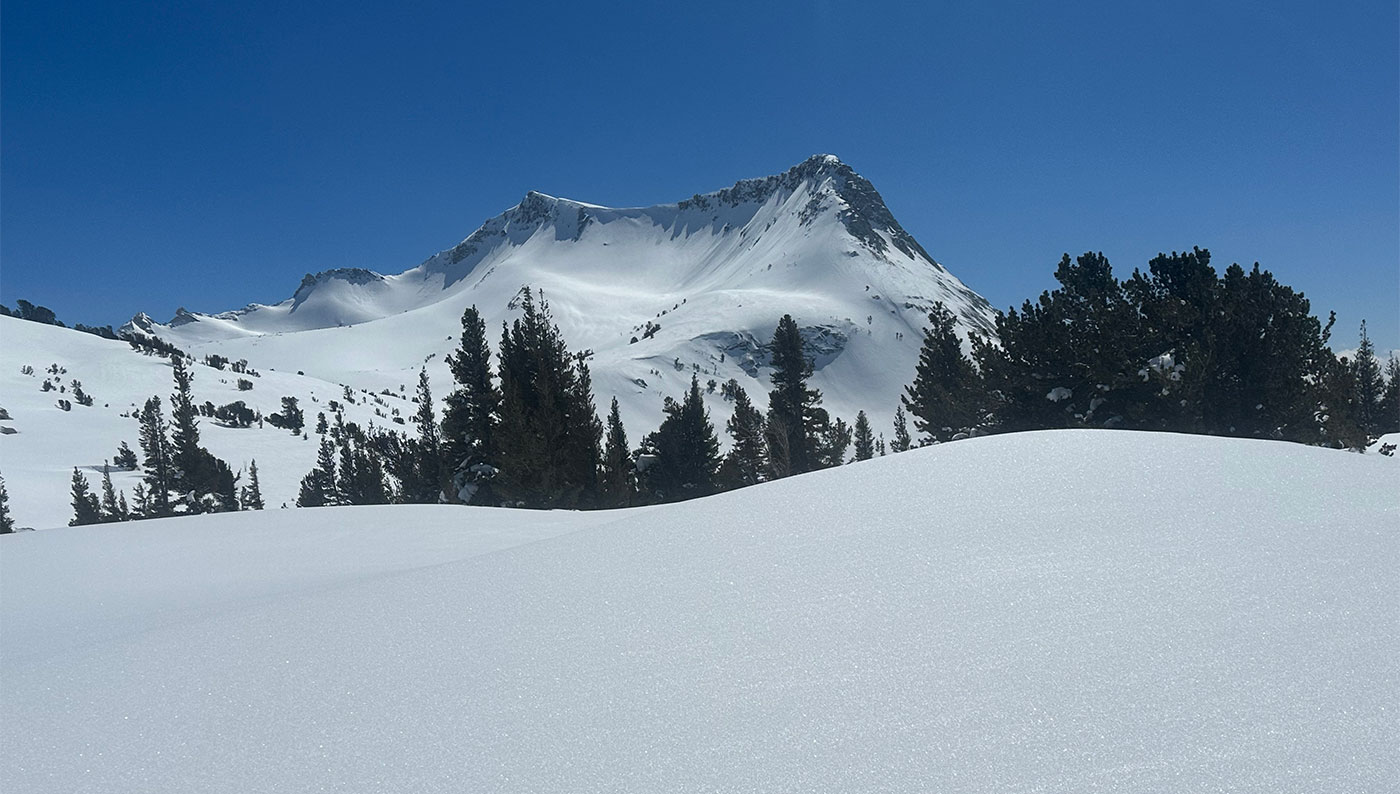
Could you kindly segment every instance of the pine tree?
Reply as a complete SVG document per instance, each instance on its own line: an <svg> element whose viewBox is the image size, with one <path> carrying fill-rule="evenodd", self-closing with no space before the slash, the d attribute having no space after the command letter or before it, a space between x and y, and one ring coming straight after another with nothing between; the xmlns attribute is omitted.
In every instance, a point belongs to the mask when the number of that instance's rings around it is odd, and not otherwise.
<svg viewBox="0 0 1400 794"><path fill-rule="evenodd" d="M282 396L281 401L281 416L282 426L290 431L292 435L300 435L304 427L304 412L299 406L297 398L293 396Z"/></svg>
<svg viewBox="0 0 1400 794"><path fill-rule="evenodd" d="M328 430L328 423L324 412L318 412L317 417L317 422L314 429L314 432L319 435L324 435Z"/></svg>
<svg viewBox="0 0 1400 794"><path fill-rule="evenodd" d="M446 398L440 443L444 459L441 474L446 495L452 500L477 504L493 504L497 501L491 487L489 473L498 466L498 450L495 436L502 397L494 382L491 370L491 353L487 342L484 322L474 305L463 312L461 347L446 359L457 386Z"/></svg>
<svg viewBox="0 0 1400 794"><path fill-rule="evenodd" d="M250 462L249 471L249 484L244 488L241 501L243 509L252 510L262 510L266 508L260 489L260 485L256 460L254 459Z"/></svg>
<svg viewBox="0 0 1400 794"><path fill-rule="evenodd" d="M956 434L970 431L978 422L981 399L980 379L971 361L963 353L954 315L939 301L930 312L913 383L907 386L901 399L902 405L913 416L916 429L935 442L949 442Z"/></svg>
<svg viewBox="0 0 1400 794"><path fill-rule="evenodd" d="M194 492L198 495L204 473L200 471L199 438L197 414L192 395L192 385L193 375L187 367L183 356L172 356L172 362L175 390L171 397L171 411L172 483L183 492Z"/></svg>
<svg viewBox="0 0 1400 794"><path fill-rule="evenodd" d="M420 503L437 503L442 492L444 481L442 470L443 455L441 437L435 415L432 395L426 369L421 367L417 392L418 408L413 417L414 424L418 429L418 437L409 447L411 464L401 478L405 501Z"/></svg>
<svg viewBox="0 0 1400 794"><path fill-rule="evenodd" d="M818 440L817 459L819 468L829 468L842 465L846 462L845 456L853 438L851 429L843 420L839 419L824 428L822 433Z"/></svg>
<svg viewBox="0 0 1400 794"><path fill-rule="evenodd" d="M734 411L726 424L726 430L733 440L730 451L724 458L719 475L720 484L726 489L746 487L763 481L768 465L764 432L765 423L763 413L754 406L744 389L733 379L726 384L726 393L733 395Z"/></svg>
<svg viewBox="0 0 1400 794"><path fill-rule="evenodd" d="M1377 428L1380 434L1400 432L1400 358L1392 356L1387 362L1386 369L1386 386L1377 412L1379 417Z"/></svg>
<svg viewBox="0 0 1400 794"><path fill-rule="evenodd" d="M807 472L819 467L818 448L819 440L827 428L828 416L822 407L820 391L808 388L806 381L813 371L812 361L805 355L798 326L790 315L784 315L779 322L770 346L773 371L770 378L774 388L770 391L768 412L770 464L775 450L782 465L771 467L776 477Z"/></svg>
<svg viewBox="0 0 1400 794"><path fill-rule="evenodd" d="M490 486L504 502L519 506L549 508L588 506L596 501L602 429L592 405L590 381L584 355L570 354L544 302L536 304L528 287L522 290L522 317L504 329L500 351L500 420L495 432L499 468Z"/></svg>
<svg viewBox="0 0 1400 794"><path fill-rule="evenodd" d="M333 438L334 432L322 436L318 450L317 465L303 477L300 483L296 503L296 507L317 507L337 504L336 497L336 452ZM342 427L342 420L337 415L337 426Z"/></svg>
<svg viewBox="0 0 1400 794"><path fill-rule="evenodd" d="M130 520L134 517L123 492L118 493L118 511L124 521Z"/></svg>
<svg viewBox="0 0 1400 794"><path fill-rule="evenodd" d="M135 506L134 511L130 514L135 518L145 518L154 516L154 509L149 492L146 488L144 482L138 482L133 489L133 498Z"/></svg>
<svg viewBox="0 0 1400 794"><path fill-rule="evenodd" d="M320 505L334 505L339 504L336 499L336 484L338 475L336 460L336 446L333 439L343 437L343 418L337 414L337 426L341 431L327 436L323 436L318 448L317 465L313 469L317 491L321 496Z"/></svg>
<svg viewBox="0 0 1400 794"><path fill-rule="evenodd" d="M1087 252L1073 261L1066 253L1054 274L1062 287L1042 294L1036 304L1026 300L1020 313L1013 310L997 318L997 342L979 338L973 340L974 354L988 393L995 396L994 413L1000 428L1010 430L1090 426L1117 426L1138 410L1146 385L1136 373L1155 352L1144 352L1138 310L1128 302L1104 255Z"/></svg>
<svg viewBox="0 0 1400 794"><path fill-rule="evenodd" d="M887 452L887 446L882 432L875 442L875 451L877 455L881 457L886 456Z"/></svg>
<svg viewBox="0 0 1400 794"><path fill-rule="evenodd" d="M302 508L319 507L327 504L325 491L322 486L322 474L318 469L314 469L301 479L299 486L298 495L295 501L295 507Z"/></svg>
<svg viewBox="0 0 1400 794"><path fill-rule="evenodd" d="M127 471L134 471L138 466L138 461L135 454L125 441L121 442L118 450L113 460L113 465L120 469Z"/></svg>
<svg viewBox="0 0 1400 794"><path fill-rule="evenodd" d="M142 517L158 517L172 515L170 492L174 486L173 480L170 442L166 422L159 397L153 396L147 400L140 414L139 444L143 452L144 481L147 487L148 502L142 509Z"/></svg>
<svg viewBox="0 0 1400 794"><path fill-rule="evenodd" d="M874 456L875 448L875 442L870 424L866 414L862 409L857 416L854 432L855 461L871 460Z"/></svg>
<svg viewBox="0 0 1400 794"><path fill-rule="evenodd" d="M100 504L100 509L103 522L118 522L127 520L128 516L118 503L116 493L110 475L110 467L104 464L102 482L102 492Z"/></svg>
<svg viewBox="0 0 1400 794"><path fill-rule="evenodd" d="M71 483L71 502L74 512L74 517L69 521L69 526L76 526L96 524L102 521L101 508L97 496L90 491L90 487L85 476L75 467L73 471Z"/></svg>
<svg viewBox="0 0 1400 794"><path fill-rule="evenodd" d="M1368 335L1364 319L1360 328L1360 340L1357 352L1352 364L1352 380L1354 391L1354 417L1362 433L1369 439L1380 435L1381 417L1380 411L1386 383L1380 364L1375 355L1374 346Z"/></svg>
<svg viewBox="0 0 1400 794"><path fill-rule="evenodd" d="M614 396L612 400L606 428L606 444L603 456L603 479L602 483L603 507L625 507L631 505L636 489L635 465L632 459L627 437L621 420L618 401Z"/></svg>
<svg viewBox="0 0 1400 794"><path fill-rule="evenodd" d="M9 498L8 493L5 487L4 479L0 475L0 534L7 534L15 532L15 525L9 507Z"/></svg>
<svg viewBox="0 0 1400 794"><path fill-rule="evenodd" d="M894 436L889 446L891 452L898 453L905 452L911 448L912 442L908 428L906 417L902 405L897 407L894 422Z"/></svg>
<svg viewBox="0 0 1400 794"><path fill-rule="evenodd" d="M654 458L644 474L647 489L657 501L677 501L713 493L715 489L715 475L719 465L719 444L704 404L697 376L692 376L691 386L682 403L667 398L664 408L666 416L659 429L648 436L643 443L643 450Z"/></svg>

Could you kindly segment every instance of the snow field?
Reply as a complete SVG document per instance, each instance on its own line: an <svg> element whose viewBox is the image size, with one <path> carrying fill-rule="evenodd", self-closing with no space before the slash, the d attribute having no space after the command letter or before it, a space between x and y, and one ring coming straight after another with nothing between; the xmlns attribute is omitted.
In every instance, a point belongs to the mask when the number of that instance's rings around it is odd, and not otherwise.
<svg viewBox="0 0 1400 794"><path fill-rule="evenodd" d="M1400 497L1391 460L1276 443L1129 432L1064 431L981 437L676 505L584 515L457 508L347 508L232 515L35 533L0 539L3 723L16 727L0 765L0 788L29 791L664 791L1389 791L1400 770L1394 751L1400 736ZM160 602L182 605L174 619L151 615ZM476 528L498 532L487 548Z"/></svg>

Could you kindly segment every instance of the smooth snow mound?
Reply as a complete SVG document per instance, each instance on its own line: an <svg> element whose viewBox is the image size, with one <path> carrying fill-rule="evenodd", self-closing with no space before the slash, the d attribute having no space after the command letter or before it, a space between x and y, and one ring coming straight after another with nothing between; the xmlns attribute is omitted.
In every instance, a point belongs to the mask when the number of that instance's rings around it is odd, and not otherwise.
<svg viewBox="0 0 1400 794"><path fill-rule="evenodd" d="M4 752L0 759L3 791L939 791L1382 792L1400 779L1400 497L1391 460L1276 443L1122 432L1062 431L973 439L679 505L609 513L569 514L426 507L282 511L21 534L0 539Z"/></svg>

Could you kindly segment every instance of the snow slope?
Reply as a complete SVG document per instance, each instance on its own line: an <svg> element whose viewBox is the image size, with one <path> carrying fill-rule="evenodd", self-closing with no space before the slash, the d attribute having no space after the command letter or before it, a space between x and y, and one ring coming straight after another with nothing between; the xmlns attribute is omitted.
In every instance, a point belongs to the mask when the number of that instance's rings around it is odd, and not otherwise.
<svg viewBox="0 0 1400 794"><path fill-rule="evenodd" d="M137 413L150 396L159 396L168 419L173 388L170 360L136 353L128 344L62 328L0 316L0 405L12 418L0 422L0 436L0 467L17 525L41 528L64 526L73 515L69 494L72 468L80 467L98 494L103 463L111 460L123 440L140 456ZM343 403L347 421L393 427L394 410L407 419L417 407L410 401L416 378L394 386L390 395L355 392L353 405L344 400L344 387L312 377L258 367L259 377L245 376L199 364L192 366L194 402L221 406L239 399L265 415L281 411L281 397L296 396L307 421L308 440L268 425L234 430L205 417L199 420L201 443L239 472L256 459L261 487L267 505L294 504L300 478L315 465L319 437L312 433L318 411L326 411L329 399ZM112 471L114 487L130 496L142 473ZM76 379L95 400L91 407L74 402L70 383ZM236 384L241 377L253 383L253 389L241 392ZM72 410L60 410L58 399L69 400ZM46 379L55 385L55 391L42 391ZM55 365L63 374L49 374Z"/></svg>
<svg viewBox="0 0 1400 794"><path fill-rule="evenodd" d="M438 507L277 511L30 533L0 538L0 714L7 731L0 781L3 791L929 791L1384 792L1400 777L1400 492L1390 460L1278 443L1108 431L1060 431L971 439L678 505L586 515Z"/></svg>
<svg viewBox="0 0 1400 794"><path fill-rule="evenodd" d="M940 299L959 316L963 329L991 329L992 307L939 264L899 225L871 183L832 155L817 155L777 176L741 181L729 188L668 205L615 209L529 192L518 205L487 221L464 241L395 276L348 267L307 276L291 298L273 306L256 305L215 315L181 311L167 326L141 314L127 327L155 334L199 355L212 351L283 371L303 370L324 380L381 390L412 379L426 362L439 399L451 385L444 358L456 345L463 309L474 304L486 319L494 350L502 322L514 319L516 294L526 284L543 291L571 348L593 350L593 381L601 411L615 395L634 440L660 424L664 396L680 396L694 372L704 381L737 378L761 406L768 387L765 350L780 316L791 313L804 329L818 368L812 384L823 390L832 414L853 422L857 410L867 410L877 428L888 428L903 385L910 382L929 307ZM719 423L731 412L716 393L708 401ZM648 336L648 322L661 328Z"/></svg>

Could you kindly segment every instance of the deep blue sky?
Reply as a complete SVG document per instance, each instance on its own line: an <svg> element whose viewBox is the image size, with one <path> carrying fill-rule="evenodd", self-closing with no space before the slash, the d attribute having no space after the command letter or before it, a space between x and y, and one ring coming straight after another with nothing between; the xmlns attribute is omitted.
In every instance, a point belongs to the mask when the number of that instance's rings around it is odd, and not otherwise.
<svg viewBox="0 0 1400 794"><path fill-rule="evenodd" d="M667 202L785 169L816 152L834 152L874 182L900 221L944 264L1002 309L1049 287L1060 253L1102 249L1124 276L1158 251L1208 246L1218 266L1257 261L1312 299L1315 312L1340 314L1335 347L1351 347L1363 316L1380 348L1400 347L1400 61L1396 2L843 3L551 4L199 2L161 4L8 0L0 8L0 302L22 297L53 308L67 322L120 323L139 310L167 320L178 306L212 312L290 296L304 272L349 265L396 273L458 241L531 189L614 206Z"/></svg>

